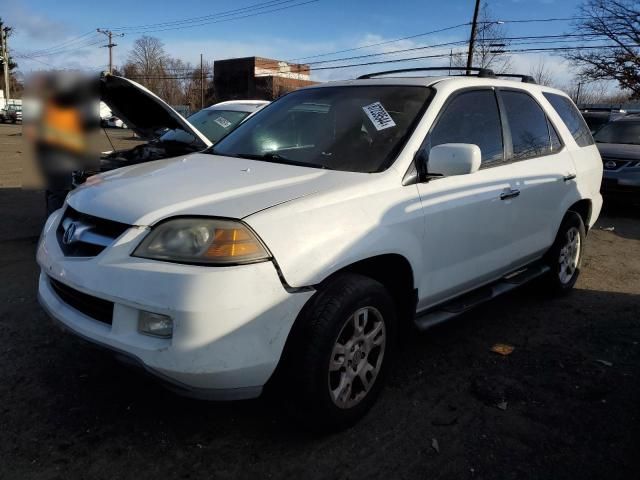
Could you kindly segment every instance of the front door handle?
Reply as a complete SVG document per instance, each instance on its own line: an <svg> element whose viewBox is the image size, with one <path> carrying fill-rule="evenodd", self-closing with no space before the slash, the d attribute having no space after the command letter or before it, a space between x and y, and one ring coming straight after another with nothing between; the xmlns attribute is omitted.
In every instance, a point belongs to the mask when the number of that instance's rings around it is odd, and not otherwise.
<svg viewBox="0 0 640 480"><path fill-rule="evenodd" d="M500 195L500 199L503 200L514 198L520 195L520 190L515 189L511 189L509 190L504 192Z"/></svg>
<svg viewBox="0 0 640 480"><path fill-rule="evenodd" d="M576 174L571 173L573 174L568 174L563 177L563 180L566 182L573 180L576 178Z"/></svg>

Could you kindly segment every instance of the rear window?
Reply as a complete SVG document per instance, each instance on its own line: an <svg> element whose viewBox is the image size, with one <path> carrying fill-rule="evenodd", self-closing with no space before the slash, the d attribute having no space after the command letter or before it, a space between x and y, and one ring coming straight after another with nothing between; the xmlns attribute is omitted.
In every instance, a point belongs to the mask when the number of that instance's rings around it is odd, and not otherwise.
<svg viewBox="0 0 640 480"><path fill-rule="evenodd" d="M582 147L593 145L594 141L590 130L579 111L571 100L561 95L545 92L544 95L564 122L578 145Z"/></svg>
<svg viewBox="0 0 640 480"><path fill-rule="evenodd" d="M550 133L545 113L535 100L525 93L510 91L502 91L501 95L510 127L513 147L513 159L518 160L545 155L551 153Z"/></svg>

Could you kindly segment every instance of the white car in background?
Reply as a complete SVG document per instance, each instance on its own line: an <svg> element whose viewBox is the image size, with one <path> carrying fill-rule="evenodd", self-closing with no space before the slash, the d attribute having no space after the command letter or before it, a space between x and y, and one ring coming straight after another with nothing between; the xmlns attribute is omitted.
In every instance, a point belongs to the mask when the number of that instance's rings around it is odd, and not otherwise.
<svg viewBox="0 0 640 480"><path fill-rule="evenodd" d="M107 119L106 118L105 125L106 127L115 128L127 128L125 123L122 120L115 116L112 116Z"/></svg>
<svg viewBox="0 0 640 480"><path fill-rule="evenodd" d="M40 302L50 315L75 334L129 357L182 393L210 398L229 399L258 397L268 386L296 417L316 428L337 429L353 423L371 407L383 383L402 324L424 330L540 276L553 292L570 292L579 275L586 233L598 217L603 202L599 190L603 168L598 150L577 108L565 93L548 87L502 79L483 69L476 76L402 78L382 75L312 86L281 97L204 152L125 168L99 175L67 196L65 207L48 218L37 251Z"/></svg>
<svg viewBox="0 0 640 480"><path fill-rule="evenodd" d="M214 144L233 130L242 122L269 104L271 102L260 100L235 100L231 101L224 101L203 109L187 117L188 122L201 132Z"/></svg>

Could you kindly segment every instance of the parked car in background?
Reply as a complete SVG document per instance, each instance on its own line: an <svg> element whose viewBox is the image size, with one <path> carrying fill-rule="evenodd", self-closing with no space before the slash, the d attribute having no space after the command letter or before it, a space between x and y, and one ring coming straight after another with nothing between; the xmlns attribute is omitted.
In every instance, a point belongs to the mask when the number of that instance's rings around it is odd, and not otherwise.
<svg viewBox="0 0 640 480"><path fill-rule="evenodd" d="M127 356L181 393L209 398L232 399L257 397L266 389L279 396L285 409L315 429L339 429L356 422L373 404L389 371L401 327L427 329L539 276L553 293L570 292L579 276L586 234L601 212L602 161L592 137L577 108L565 93L548 87L499 79L489 70L476 69L478 76L404 78L381 74L306 88L289 93L248 119L206 151L102 173L68 195L65 206L47 220L37 251L40 301L49 314L79 336Z"/></svg>
<svg viewBox="0 0 640 480"><path fill-rule="evenodd" d="M235 100L222 102L213 105L191 115L187 119L190 123L201 132L214 144L233 130L243 121L249 116L260 110L271 102L260 100Z"/></svg>
<svg viewBox="0 0 640 480"><path fill-rule="evenodd" d="M7 113L9 120L13 123L22 122L22 106L20 105L10 105L7 109Z"/></svg>
<svg viewBox="0 0 640 480"><path fill-rule="evenodd" d="M119 118L115 116L112 116L104 120L104 125L105 127L114 128L127 128L126 124Z"/></svg>
<svg viewBox="0 0 640 480"><path fill-rule="evenodd" d="M586 122L589 127L592 134L599 130L602 126L611 121L625 116L627 111L616 108L600 107L595 108L585 108L581 109L581 113Z"/></svg>
<svg viewBox="0 0 640 480"><path fill-rule="evenodd" d="M620 195L631 194L640 195L640 116L632 114L608 123L598 130L594 136L596 142L602 158L604 169L602 188L603 193L611 195Z"/></svg>
<svg viewBox="0 0 640 480"><path fill-rule="evenodd" d="M13 123L22 122L22 106L18 105L10 104L0 111L0 120L4 123L8 122Z"/></svg>

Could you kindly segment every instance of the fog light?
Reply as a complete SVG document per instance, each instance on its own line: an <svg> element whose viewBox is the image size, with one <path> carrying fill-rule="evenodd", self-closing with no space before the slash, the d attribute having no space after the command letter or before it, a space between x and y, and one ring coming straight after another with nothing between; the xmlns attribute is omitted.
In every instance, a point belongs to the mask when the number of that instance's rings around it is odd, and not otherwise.
<svg viewBox="0 0 640 480"><path fill-rule="evenodd" d="M173 324L172 320L169 316L144 311L140 311L138 323L138 331L143 334L163 338L171 338L173 333Z"/></svg>

